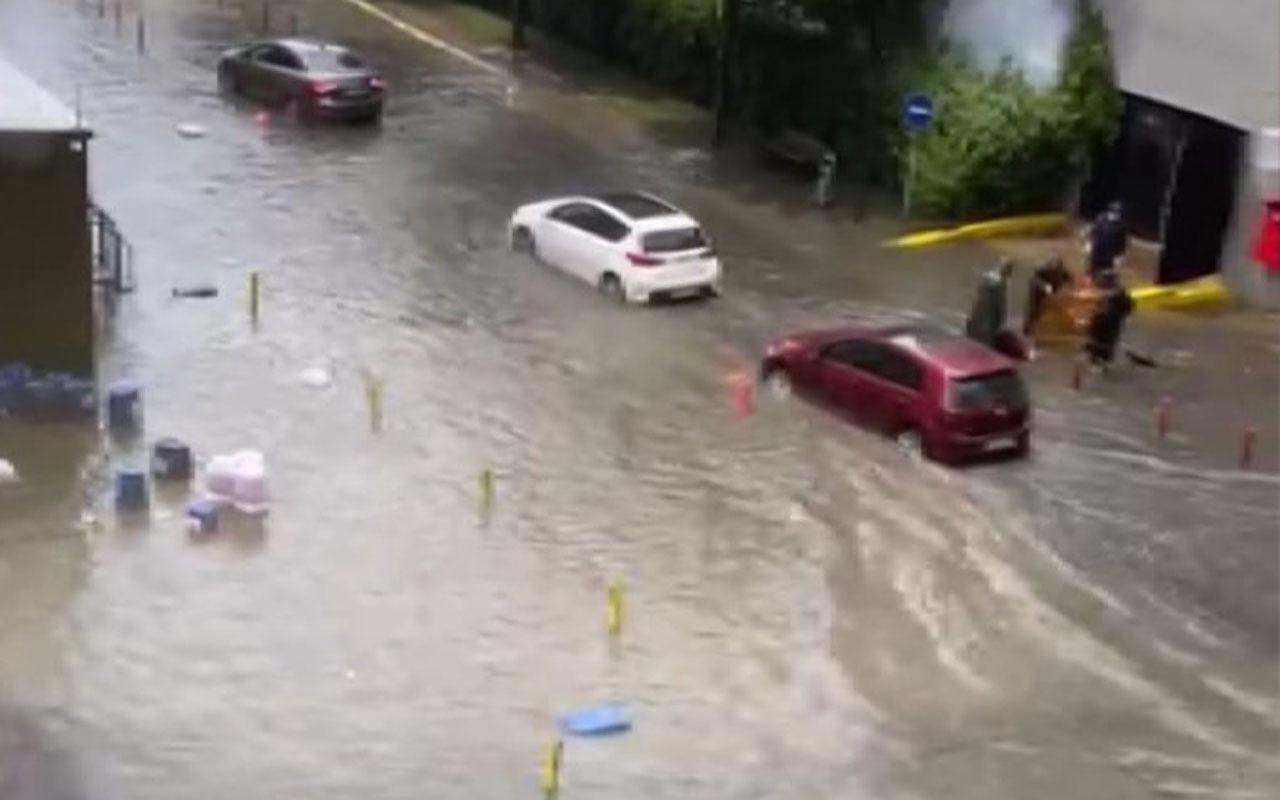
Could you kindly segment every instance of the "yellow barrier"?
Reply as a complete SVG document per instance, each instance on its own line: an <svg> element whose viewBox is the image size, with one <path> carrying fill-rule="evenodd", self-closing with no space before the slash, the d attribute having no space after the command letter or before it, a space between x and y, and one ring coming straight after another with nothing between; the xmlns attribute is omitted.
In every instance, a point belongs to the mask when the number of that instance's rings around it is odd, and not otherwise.
<svg viewBox="0 0 1280 800"><path fill-rule="evenodd" d="M555 800L559 794L561 778L560 779L563 756L563 742L556 739L544 752L541 769L541 785L544 796L548 800Z"/></svg>
<svg viewBox="0 0 1280 800"><path fill-rule="evenodd" d="M606 621L606 627L609 633L616 635L620 633L622 628L623 602L622 588L620 583L615 581L609 584L607 594Z"/></svg>
<svg viewBox="0 0 1280 800"><path fill-rule="evenodd" d="M1003 218L968 224L946 229L937 229L911 233L886 242L886 246L898 248L910 248L939 245L965 239L1018 235L1042 234L1056 232L1067 225L1069 217L1059 212Z"/></svg>
<svg viewBox="0 0 1280 800"><path fill-rule="evenodd" d="M1173 285L1149 285L1132 288L1129 292L1139 310L1177 310L1225 305L1230 302L1230 294L1218 275L1214 275L1203 278Z"/></svg>
<svg viewBox="0 0 1280 800"><path fill-rule="evenodd" d="M495 496L495 477L492 469L487 468L482 470L479 476L479 499L481 510L487 510L492 507Z"/></svg>

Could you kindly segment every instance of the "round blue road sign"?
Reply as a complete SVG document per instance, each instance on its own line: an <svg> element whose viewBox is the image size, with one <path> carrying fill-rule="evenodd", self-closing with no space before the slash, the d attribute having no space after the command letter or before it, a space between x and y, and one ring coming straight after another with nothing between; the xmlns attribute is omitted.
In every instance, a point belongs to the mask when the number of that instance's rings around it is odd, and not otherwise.
<svg viewBox="0 0 1280 800"><path fill-rule="evenodd" d="M922 131L928 126L932 118L934 111L933 100L925 93L913 93L906 98L903 105L903 120L907 128L912 131Z"/></svg>

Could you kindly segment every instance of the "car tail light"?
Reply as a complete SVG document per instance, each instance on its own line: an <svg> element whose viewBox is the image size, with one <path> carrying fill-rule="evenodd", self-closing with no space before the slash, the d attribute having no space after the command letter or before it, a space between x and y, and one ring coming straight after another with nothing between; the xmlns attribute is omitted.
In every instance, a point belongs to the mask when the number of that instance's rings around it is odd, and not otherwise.
<svg viewBox="0 0 1280 800"><path fill-rule="evenodd" d="M628 261L632 264L639 267L651 267L660 265L665 262L661 259L641 253L633 252L628 252L627 257Z"/></svg>
<svg viewBox="0 0 1280 800"><path fill-rule="evenodd" d="M769 346L768 351L768 355L772 357L785 356L790 356L803 350L803 344L795 339L786 338Z"/></svg>
<svg viewBox="0 0 1280 800"><path fill-rule="evenodd" d="M374 89L381 90L385 88L385 80L380 76L374 76L369 78L369 86Z"/></svg>
<svg viewBox="0 0 1280 800"><path fill-rule="evenodd" d="M334 83L326 81L310 81L307 85L309 93L314 96L322 96L336 91L339 87Z"/></svg>

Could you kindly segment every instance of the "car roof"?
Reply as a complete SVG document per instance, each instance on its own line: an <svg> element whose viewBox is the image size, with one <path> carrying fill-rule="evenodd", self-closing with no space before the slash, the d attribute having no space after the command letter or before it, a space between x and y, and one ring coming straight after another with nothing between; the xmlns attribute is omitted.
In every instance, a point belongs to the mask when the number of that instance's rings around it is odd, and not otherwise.
<svg viewBox="0 0 1280 800"><path fill-rule="evenodd" d="M1015 364L1011 360L982 344L959 334L931 328L917 329L892 329L881 332L880 338L939 366L951 377L965 377L991 373L1013 368Z"/></svg>
<svg viewBox="0 0 1280 800"><path fill-rule="evenodd" d="M337 43L316 38L291 36L270 38L259 41L258 44L276 44L298 52L312 52L320 50L332 50L336 52L350 52L350 48Z"/></svg>
<svg viewBox="0 0 1280 800"><path fill-rule="evenodd" d="M963 378L1015 368L1014 362L993 350L958 333L924 323L855 323L847 325L801 332L789 338L801 339L815 348L854 339L882 341L898 347L939 368L949 376Z"/></svg>
<svg viewBox="0 0 1280 800"><path fill-rule="evenodd" d="M624 217L634 221L640 221L669 216L683 216L679 209L649 194L636 191L613 191L592 195L592 199L607 206Z"/></svg>

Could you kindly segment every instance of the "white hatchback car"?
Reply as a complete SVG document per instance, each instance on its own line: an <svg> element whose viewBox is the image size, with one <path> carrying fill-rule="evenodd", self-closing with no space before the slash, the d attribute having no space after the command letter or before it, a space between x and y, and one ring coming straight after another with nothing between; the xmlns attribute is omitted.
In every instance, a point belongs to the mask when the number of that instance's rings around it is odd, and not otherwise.
<svg viewBox="0 0 1280 800"><path fill-rule="evenodd" d="M624 192L587 196L566 197L520 206L512 217L508 231L512 247L582 279L616 300L641 303L660 297L717 296L720 290L721 268L717 255L696 221L674 207L650 195L636 192Z"/></svg>

